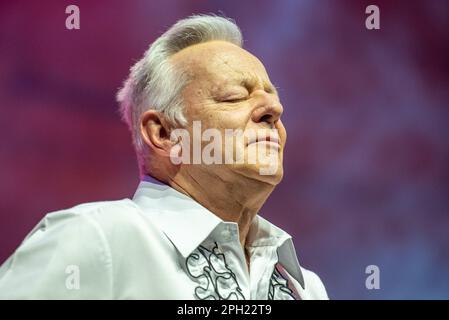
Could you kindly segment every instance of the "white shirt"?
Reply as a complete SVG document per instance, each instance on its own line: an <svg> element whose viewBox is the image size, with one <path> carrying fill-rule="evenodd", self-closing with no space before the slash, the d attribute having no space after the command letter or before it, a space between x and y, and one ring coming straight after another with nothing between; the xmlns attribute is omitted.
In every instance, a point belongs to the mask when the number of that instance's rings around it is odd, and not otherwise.
<svg viewBox="0 0 449 320"><path fill-rule="evenodd" d="M0 299L327 299L325 288L317 275L301 267L298 262L291 236L259 216L255 217L248 234L247 249L250 255L250 273L247 268L245 256L239 240L238 225L232 222L225 222L189 197L148 177L140 183L133 199L88 203L79 205L72 208L47 214L25 239L16 251L0 268Z"/></svg>

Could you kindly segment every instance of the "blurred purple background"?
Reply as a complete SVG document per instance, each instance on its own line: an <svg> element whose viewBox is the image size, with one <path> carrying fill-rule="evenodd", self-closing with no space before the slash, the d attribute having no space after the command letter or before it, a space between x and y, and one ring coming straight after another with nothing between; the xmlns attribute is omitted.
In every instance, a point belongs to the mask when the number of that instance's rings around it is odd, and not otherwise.
<svg viewBox="0 0 449 320"><path fill-rule="evenodd" d="M301 264L321 275L331 298L389 299L394 298L449 298L449 2L444 0L420 1L196 1L100 1L2 1L0 5L0 169L0 264L8 257L45 213L85 202L131 197L138 183L138 174L129 134L125 125L120 121L114 96L131 66L158 35L177 20L194 13L222 13L236 20L243 32L246 47L263 61L280 92L285 109L284 121L288 132L284 180L268 201L261 214L293 235ZM65 29L65 7L77 3L81 12L81 30L72 31ZM365 25L365 7L377 3L381 12L381 30L366 30ZM380 267L380 290L367 290L365 268L372 263Z"/></svg>

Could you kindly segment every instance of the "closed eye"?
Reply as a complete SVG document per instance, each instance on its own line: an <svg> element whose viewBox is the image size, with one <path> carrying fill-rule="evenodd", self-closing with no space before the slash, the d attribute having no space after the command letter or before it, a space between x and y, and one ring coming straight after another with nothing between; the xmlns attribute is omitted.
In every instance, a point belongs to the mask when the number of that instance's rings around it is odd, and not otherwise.
<svg viewBox="0 0 449 320"><path fill-rule="evenodd" d="M244 97L235 97L223 99L222 98L221 102L230 103L235 103L243 101L247 99L248 97L246 96Z"/></svg>

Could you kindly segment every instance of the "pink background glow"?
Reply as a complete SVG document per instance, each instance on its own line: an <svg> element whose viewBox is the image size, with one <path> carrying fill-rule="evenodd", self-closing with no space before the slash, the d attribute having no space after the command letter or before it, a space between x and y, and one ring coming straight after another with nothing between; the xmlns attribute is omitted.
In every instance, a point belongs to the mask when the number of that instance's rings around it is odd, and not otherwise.
<svg viewBox="0 0 449 320"><path fill-rule="evenodd" d="M449 298L449 2L442 0L420 1L192 1L2 1L0 5L0 169L0 264L8 257L45 213L85 202L131 197L138 183L138 173L127 127L120 121L114 96L131 66L158 35L177 20L194 13L223 13L235 19L243 31L246 47L263 61L280 93L285 109L284 120L288 133L284 180L265 205L261 214L293 235L300 262L320 275L331 298L389 299L394 298ZM371 32L365 28L365 6L376 3L381 9L381 30ZM81 9L81 30L65 30L65 6L76 3ZM377 264L381 271L381 290L365 289L365 266Z"/></svg>

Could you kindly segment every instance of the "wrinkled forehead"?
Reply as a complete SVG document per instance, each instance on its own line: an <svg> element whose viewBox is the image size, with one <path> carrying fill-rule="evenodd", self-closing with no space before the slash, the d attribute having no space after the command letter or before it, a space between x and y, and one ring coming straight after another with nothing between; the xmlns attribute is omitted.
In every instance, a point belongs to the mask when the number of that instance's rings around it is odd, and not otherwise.
<svg viewBox="0 0 449 320"><path fill-rule="evenodd" d="M233 84L240 85L244 84L255 85L255 83L270 84L269 78L263 64L253 55L247 51L237 46L230 43L219 41L213 41L188 47L172 56L172 60L186 72L188 73L190 79L195 80L206 85L215 87L224 85Z"/></svg>

